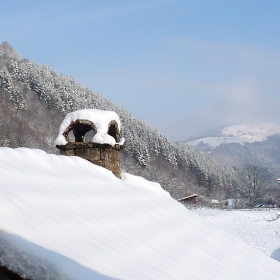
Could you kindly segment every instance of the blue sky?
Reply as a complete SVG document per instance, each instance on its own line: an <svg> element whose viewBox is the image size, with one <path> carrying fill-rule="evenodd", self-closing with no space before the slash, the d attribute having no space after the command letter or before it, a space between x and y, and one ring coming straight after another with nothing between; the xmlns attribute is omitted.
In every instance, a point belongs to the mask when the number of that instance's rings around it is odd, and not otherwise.
<svg viewBox="0 0 280 280"><path fill-rule="evenodd" d="M122 107L126 108L135 116L158 130L172 140L181 140L224 125L245 122L279 122L280 86L280 1L276 0L146 0L139 1L109 0L25 1L1 0L0 19L0 41L8 41L20 55L41 65L46 64L61 73L73 76L77 82L89 87Z"/></svg>

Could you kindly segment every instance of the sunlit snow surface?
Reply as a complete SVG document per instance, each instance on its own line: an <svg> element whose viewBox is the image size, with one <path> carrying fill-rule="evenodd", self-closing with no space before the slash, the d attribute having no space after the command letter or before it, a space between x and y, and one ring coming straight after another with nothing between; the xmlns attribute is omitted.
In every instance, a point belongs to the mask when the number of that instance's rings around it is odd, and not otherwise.
<svg viewBox="0 0 280 280"><path fill-rule="evenodd" d="M280 263L247 245L242 241L196 215L174 200L158 184L149 182L140 177L124 174L122 179L118 179L109 171L80 158L51 155L39 150L0 148L0 195L0 262L11 269L32 279L79 279L83 280L102 279L162 279L280 279Z"/></svg>
<svg viewBox="0 0 280 280"><path fill-rule="evenodd" d="M262 252L268 256L270 256L276 248L280 247L280 240L277 236L277 231L280 235L280 220L272 221L278 211L274 209L233 210L196 209L192 211L206 220L218 226L234 236L236 236L252 247Z"/></svg>
<svg viewBox="0 0 280 280"><path fill-rule="evenodd" d="M241 124L228 126L224 128L220 131L220 135L216 137L208 137L202 138L192 141L186 142L190 145L195 147L201 143L206 144L213 148L218 146L222 144L234 143L238 143L242 145L245 143L251 143L266 140L270 136L280 134L280 125L273 123L256 124L250 123L245 123Z"/></svg>

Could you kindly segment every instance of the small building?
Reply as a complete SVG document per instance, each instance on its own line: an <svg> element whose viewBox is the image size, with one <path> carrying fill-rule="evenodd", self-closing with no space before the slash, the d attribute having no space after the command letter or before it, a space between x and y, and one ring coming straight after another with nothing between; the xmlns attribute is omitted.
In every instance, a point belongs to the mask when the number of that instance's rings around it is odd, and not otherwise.
<svg viewBox="0 0 280 280"><path fill-rule="evenodd" d="M124 139L120 137L120 122L119 117L115 112L92 109L83 109L85 110L80 110L67 114L60 126L59 133L55 141L55 145L60 151L60 155L73 156L79 156L95 164L103 167L113 172L113 174L119 178L121 177L120 164L120 151L122 148L124 143Z"/></svg>
<svg viewBox="0 0 280 280"><path fill-rule="evenodd" d="M196 198L199 196L196 194L191 195L180 199L177 201L180 202L184 204L195 204L196 202Z"/></svg>

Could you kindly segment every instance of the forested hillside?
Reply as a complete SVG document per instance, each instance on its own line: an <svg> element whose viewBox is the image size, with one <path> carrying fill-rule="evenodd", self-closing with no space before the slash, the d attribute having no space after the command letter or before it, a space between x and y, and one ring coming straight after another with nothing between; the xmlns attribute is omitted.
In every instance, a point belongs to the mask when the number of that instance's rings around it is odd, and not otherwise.
<svg viewBox="0 0 280 280"><path fill-rule="evenodd" d="M235 173L233 169L223 166L204 154L184 144L170 141L160 133L134 117L130 113L94 91L79 84L71 77L60 74L46 65L39 66L34 62L21 58L8 43L0 43L0 127L1 133L0 146L40 148L49 153L58 153L53 144L58 132L59 126L66 113L79 109L93 108L116 111L119 115L122 123L121 134L127 140L122 153L122 169L136 175L140 175L148 179L157 181L177 199L195 192L209 197L222 198L228 193L235 183Z"/></svg>

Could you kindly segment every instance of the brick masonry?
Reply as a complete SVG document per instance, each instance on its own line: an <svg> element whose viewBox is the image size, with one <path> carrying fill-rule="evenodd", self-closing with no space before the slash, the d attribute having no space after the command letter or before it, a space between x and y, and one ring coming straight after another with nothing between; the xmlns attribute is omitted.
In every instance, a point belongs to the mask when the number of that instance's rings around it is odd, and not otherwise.
<svg viewBox="0 0 280 280"><path fill-rule="evenodd" d="M112 171L115 176L119 178L121 177L120 164L120 150L123 147L117 144L113 146L106 144L102 144L83 142L71 142L65 145L59 145L55 146L60 150L60 155L73 156L78 156L87 160L94 164L98 165Z"/></svg>

